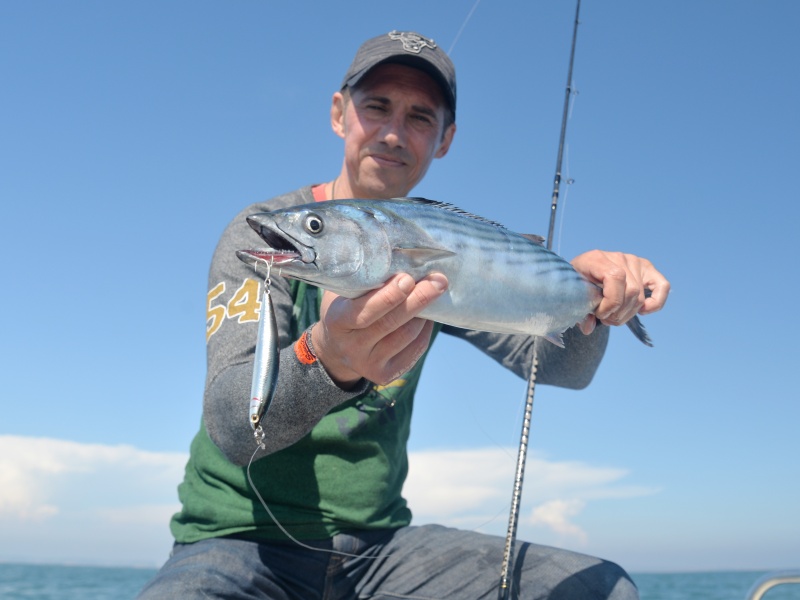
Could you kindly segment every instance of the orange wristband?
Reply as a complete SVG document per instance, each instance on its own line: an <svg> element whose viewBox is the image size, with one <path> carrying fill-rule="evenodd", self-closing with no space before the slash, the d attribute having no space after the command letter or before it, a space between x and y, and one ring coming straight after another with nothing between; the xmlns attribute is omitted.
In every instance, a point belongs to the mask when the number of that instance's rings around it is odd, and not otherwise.
<svg viewBox="0 0 800 600"><path fill-rule="evenodd" d="M310 334L310 328L303 332L303 333L294 346L295 353L301 364L310 365L317 361L317 358L310 346L309 342Z"/></svg>

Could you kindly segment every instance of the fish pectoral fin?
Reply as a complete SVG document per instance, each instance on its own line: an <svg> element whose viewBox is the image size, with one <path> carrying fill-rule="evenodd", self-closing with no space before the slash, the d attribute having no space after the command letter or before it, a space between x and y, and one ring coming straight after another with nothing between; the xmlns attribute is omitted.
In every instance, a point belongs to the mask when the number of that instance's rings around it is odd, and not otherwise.
<svg viewBox="0 0 800 600"><path fill-rule="evenodd" d="M455 253L441 248L417 247L409 248L394 248L393 252L401 254L409 261L412 266L418 267L434 261L439 260L455 255Z"/></svg>

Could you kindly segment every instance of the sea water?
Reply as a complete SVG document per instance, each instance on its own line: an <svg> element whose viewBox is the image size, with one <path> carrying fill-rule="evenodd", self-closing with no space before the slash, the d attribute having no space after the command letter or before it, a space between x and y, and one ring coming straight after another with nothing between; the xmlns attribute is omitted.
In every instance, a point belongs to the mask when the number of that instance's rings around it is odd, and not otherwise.
<svg viewBox="0 0 800 600"><path fill-rule="evenodd" d="M155 573L156 569L115 568L103 567L0 564L0 600L133 600L144 585ZM744 600L747 593L764 572L758 571L736 571L732 572L637 574L631 575L639 588L642 600ZM764 600L800 600L800 585L782 585L769 590L764 596Z"/></svg>
<svg viewBox="0 0 800 600"><path fill-rule="evenodd" d="M744 600L753 586L766 572L760 571L725 571L719 572L670 573L650 574L630 574L639 589L641 600ZM763 600L800 600L800 584L775 586L764 594Z"/></svg>
<svg viewBox="0 0 800 600"><path fill-rule="evenodd" d="M0 564L0 600L120 600L133 599L149 579L156 573L156 569L146 569L76 566L64 566L21 564Z"/></svg>

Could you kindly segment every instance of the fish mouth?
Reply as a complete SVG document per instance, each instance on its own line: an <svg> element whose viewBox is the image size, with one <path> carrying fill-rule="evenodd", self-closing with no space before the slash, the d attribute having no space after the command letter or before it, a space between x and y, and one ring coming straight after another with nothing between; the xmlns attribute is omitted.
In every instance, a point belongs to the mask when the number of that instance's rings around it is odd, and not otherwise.
<svg viewBox="0 0 800 600"><path fill-rule="evenodd" d="M269 248L265 249L257 249L237 250L236 255L241 261L257 269L261 266L267 265L267 267L284 265L293 261L300 256L295 252L284 251Z"/></svg>
<svg viewBox="0 0 800 600"><path fill-rule="evenodd" d="M291 236L282 231L277 224L264 222L263 215L252 215L246 219L251 228L255 231L268 246L268 248L242 251L252 259L277 264L284 264L292 262L301 262L305 264L313 263L316 259L316 254L313 248L304 245ZM240 256L245 262L249 261Z"/></svg>

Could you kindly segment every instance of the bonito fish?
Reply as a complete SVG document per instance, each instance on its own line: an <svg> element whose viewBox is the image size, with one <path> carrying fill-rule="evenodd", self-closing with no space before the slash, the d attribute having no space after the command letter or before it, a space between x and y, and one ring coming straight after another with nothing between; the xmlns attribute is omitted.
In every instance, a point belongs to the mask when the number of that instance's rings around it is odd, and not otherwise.
<svg viewBox="0 0 800 600"><path fill-rule="evenodd" d="M270 248L237 251L238 258L251 265L272 261L280 275L307 282L345 297L354 298L379 287L395 274L404 272L419 280L429 273L442 272L450 283L445 293L420 313L420 317L459 327L490 332L537 335L562 346L561 334L594 311L602 300L602 289L581 276L566 260L543 247L540 238L515 233L499 224L468 213L450 204L418 198L403 198L388 200L335 200L286 208L252 215L246 220ZM644 344L652 345L641 323L636 317L628 325Z"/></svg>

